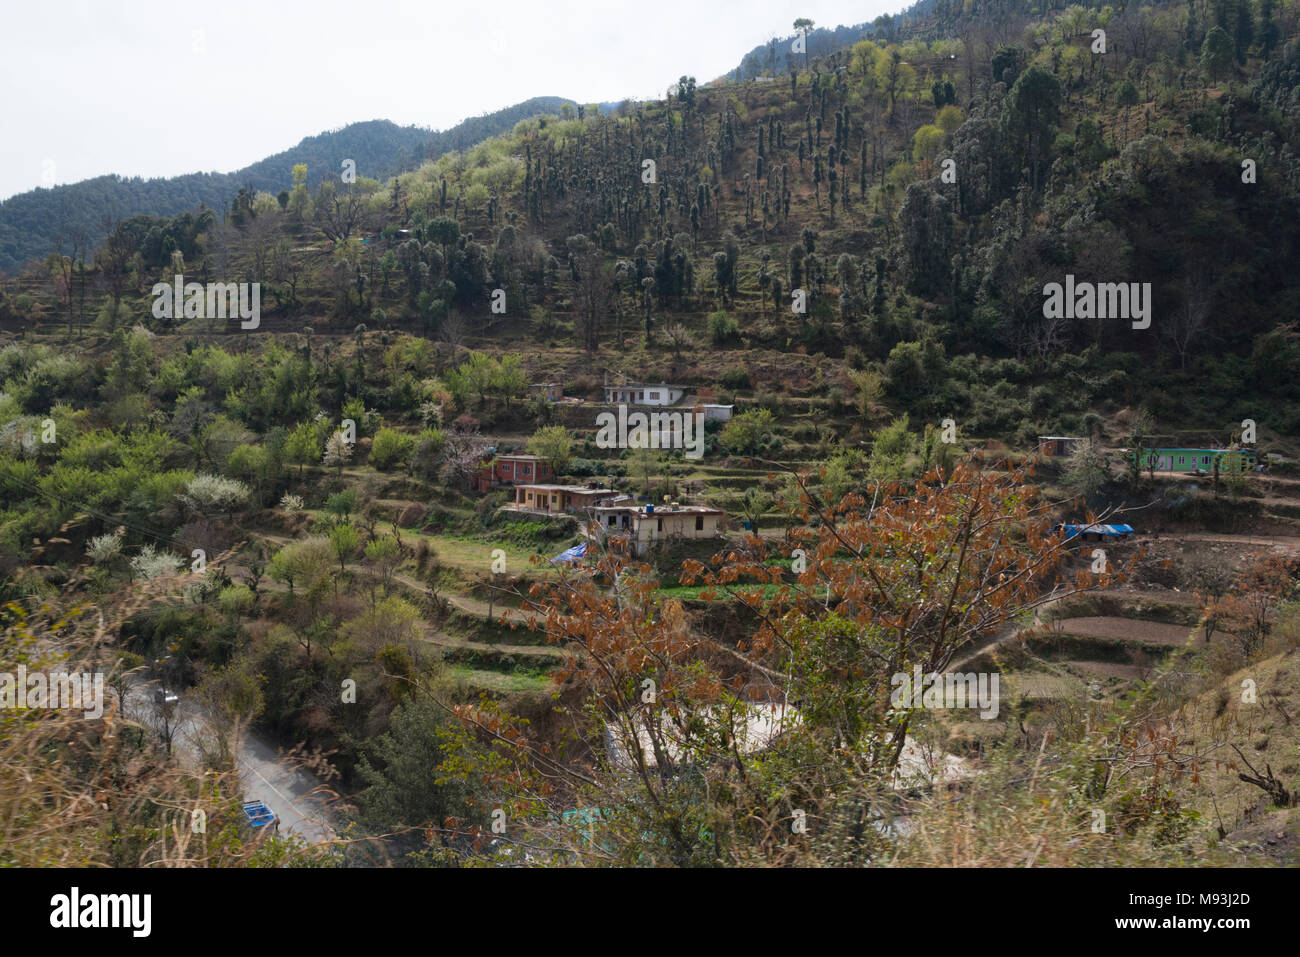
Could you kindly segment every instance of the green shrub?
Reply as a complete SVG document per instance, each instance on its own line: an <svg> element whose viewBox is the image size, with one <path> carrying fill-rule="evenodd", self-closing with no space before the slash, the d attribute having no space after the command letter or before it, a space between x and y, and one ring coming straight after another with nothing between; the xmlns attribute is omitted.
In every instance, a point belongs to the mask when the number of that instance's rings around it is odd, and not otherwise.
<svg viewBox="0 0 1300 957"><path fill-rule="evenodd" d="M1139 100L1139 92L1136 86L1129 80L1125 80L1116 85L1115 92L1115 97L1117 105L1122 106L1131 106L1137 104Z"/></svg>
<svg viewBox="0 0 1300 957"><path fill-rule="evenodd" d="M742 367L732 367L723 373L720 380L721 385L730 390L747 389L751 387L751 379L748 371Z"/></svg>
<svg viewBox="0 0 1300 957"><path fill-rule="evenodd" d="M413 453L416 442L414 437L402 434L389 427L383 427L376 434L373 440L370 453L370 464L381 471L389 471L398 464L406 462Z"/></svg>
<svg viewBox="0 0 1300 957"><path fill-rule="evenodd" d="M576 458L571 460L566 471L568 475L575 477L620 476L626 475L626 468L625 463L609 460L582 458ZM706 422L706 427L711 423Z"/></svg>
<svg viewBox="0 0 1300 957"><path fill-rule="evenodd" d="M446 442L445 432L436 428L430 428L422 431L415 441L410 459L410 470L419 477L430 478L437 472L439 455Z"/></svg>
<svg viewBox="0 0 1300 957"><path fill-rule="evenodd" d="M766 409L753 409L742 413L728 422L721 435L721 442L728 452L735 454L756 453L771 443L774 437L775 421L771 412Z"/></svg>
<svg viewBox="0 0 1300 957"><path fill-rule="evenodd" d="M738 325L735 319L724 310L718 310L711 314L708 321L709 332L713 342L719 345L735 338L738 334Z"/></svg>

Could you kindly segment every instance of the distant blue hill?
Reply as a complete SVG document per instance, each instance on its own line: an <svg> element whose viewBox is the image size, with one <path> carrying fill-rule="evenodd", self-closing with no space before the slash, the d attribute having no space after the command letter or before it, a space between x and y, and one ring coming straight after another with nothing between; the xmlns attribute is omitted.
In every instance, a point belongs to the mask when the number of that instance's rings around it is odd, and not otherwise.
<svg viewBox="0 0 1300 957"><path fill-rule="evenodd" d="M537 97L501 110L468 119L447 130L437 132L417 126L399 126L387 120L360 122L303 139L294 147L231 173L195 173L173 177L147 179L107 175L63 186L35 189L0 202L0 274L14 275L25 263L48 255L59 236L78 231L96 246L104 237L102 222L106 216L123 219L136 215L171 216L204 205L221 211L243 185L274 193L292 186L291 167L302 162L308 165L308 185L313 188L327 175L338 175L342 159L353 159L361 175L382 179L450 151L464 149L493 136L510 131L518 121L542 113L554 113L573 101L559 97Z"/></svg>

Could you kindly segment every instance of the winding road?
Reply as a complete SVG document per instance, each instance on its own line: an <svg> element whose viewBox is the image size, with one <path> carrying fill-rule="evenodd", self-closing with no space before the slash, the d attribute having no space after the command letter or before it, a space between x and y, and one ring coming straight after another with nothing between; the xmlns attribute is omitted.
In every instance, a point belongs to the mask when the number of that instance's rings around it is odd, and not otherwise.
<svg viewBox="0 0 1300 957"><path fill-rule="evenodd" d="M282 754L270 744L251 732L243 731L236 746L236 760L244 799L261 801L278 817L280 835L299 835L311 844L334 840L327 803L328 790L318 778ZM211 734L206 717L197 704L182 694L175 706L173 748L179 759L197 764L201 753L199 743L206 733ZM153 698L158 682L142 680L130 687L123 712L155 731L161 722Z"/></svg>

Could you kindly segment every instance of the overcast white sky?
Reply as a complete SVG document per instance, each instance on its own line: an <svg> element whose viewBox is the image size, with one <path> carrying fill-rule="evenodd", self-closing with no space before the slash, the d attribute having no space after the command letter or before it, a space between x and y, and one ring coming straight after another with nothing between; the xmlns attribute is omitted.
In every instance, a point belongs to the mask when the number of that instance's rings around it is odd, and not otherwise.
<svg viewBox="0 0 1300 957"><path fill-rule="evenodd" d="M441 130L473 116L541 95L565 96L584 103L660 95L680 74L692 74L702 83L736 66L744 53L773 36L789 35L794 18L807 15L821 27L866 22L884 12L897 13L910 0L610 0L470 0L454 3L408 0L318 0L308 3L243 0L189 3L178 0L73 0L52 4L26 0L0 0L4 26L0 57L0 199L39 186L68 183L107 173L150 177L238 169L325 130L377 117Z"/></svg>

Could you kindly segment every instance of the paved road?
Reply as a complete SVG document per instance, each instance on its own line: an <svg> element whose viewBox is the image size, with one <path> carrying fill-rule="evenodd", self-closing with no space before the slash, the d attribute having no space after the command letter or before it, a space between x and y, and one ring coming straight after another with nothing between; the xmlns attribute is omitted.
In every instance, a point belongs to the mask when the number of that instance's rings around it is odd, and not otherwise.
<svg viewBox="0 0 1300 957"><path fill-rule="evenodd" d="M329 824L330 818L326 801L328 795L321 793L322 784L315 776L286 759L271 745L254 734L244 732L236 750L236 760L245 800L260 800L280 818L279 833L300 835L312 844L333 839L335 835ZM176 706L174 725L173 750L181 760L197 763L199 756L198 742L207 730L204 715L194 702L182 694ZM126 711L128 716L150 727L157 726L153 698L156 682L142 680L128 691Z"/></svg>
<svg viewBox="0 0 1300 957"><path fill-rule="evenodd" d="M335 836L328 823L329 816L324 797L318 790L322 785L311 773L286 761L275 748L255 735L246 733L237 753L237 762L246 798L264 802L280 819L280 833L298 834L312 843L330 840Z"/></svg>

